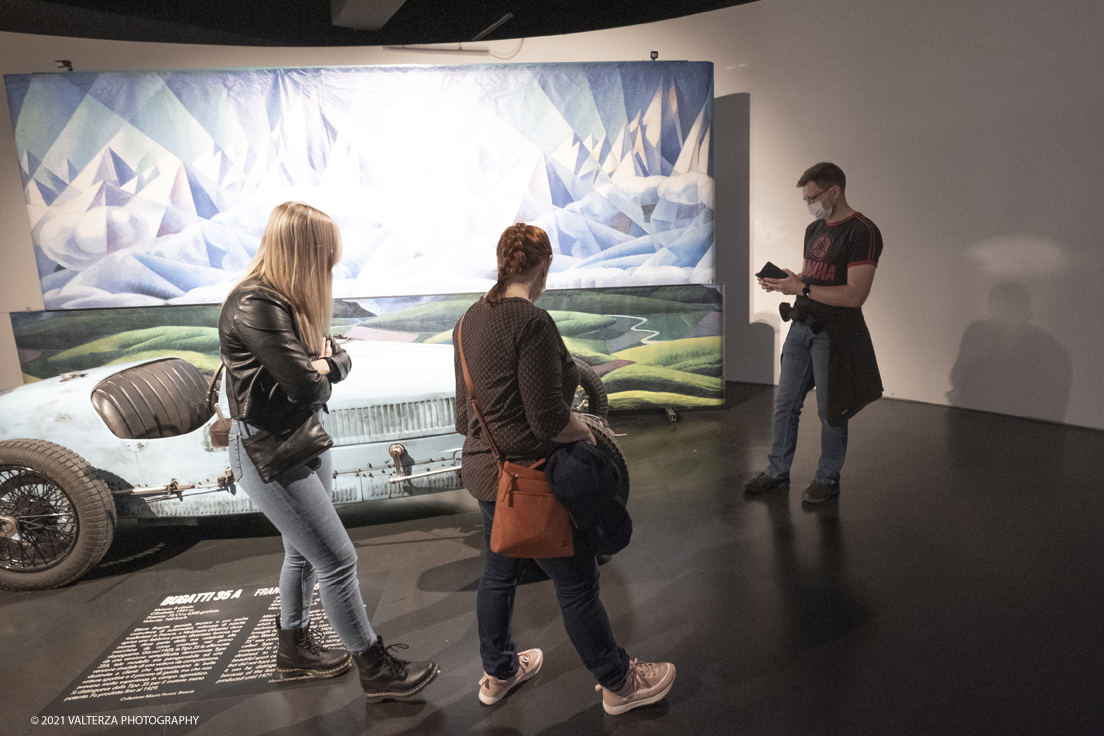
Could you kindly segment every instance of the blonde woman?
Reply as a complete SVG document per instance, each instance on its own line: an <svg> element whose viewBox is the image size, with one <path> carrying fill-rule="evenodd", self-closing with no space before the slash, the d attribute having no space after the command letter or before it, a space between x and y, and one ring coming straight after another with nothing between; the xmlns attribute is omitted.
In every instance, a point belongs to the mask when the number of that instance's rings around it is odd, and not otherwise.
<svg viewBox="0 0 1104 736"><path fill-rule="evenodd" d="M356 660L366 697L372 702L411 695L426 686L439 671L433 662L407 662L392 655L369 623L359 588L356 551L331 502L332 464L329 451L265 484L243 447L242 439L262 430L273 432L299 427L324 406L333 385L349 375L351 357L328 337L328 329L332 316L332 270L341 258L341 238L336 224L324 213L303 203L286 202L273 210L258 249L243 278L224 301L219 323L221 357L226 367L227 395L231 415L230 462L235 480L283 536L285 555L280 578L281 610L276 622L278 633L277 676L327 678L345 673ZM317 581L325 613L346 649L323 650L310 634L310 604Z"/></svg>

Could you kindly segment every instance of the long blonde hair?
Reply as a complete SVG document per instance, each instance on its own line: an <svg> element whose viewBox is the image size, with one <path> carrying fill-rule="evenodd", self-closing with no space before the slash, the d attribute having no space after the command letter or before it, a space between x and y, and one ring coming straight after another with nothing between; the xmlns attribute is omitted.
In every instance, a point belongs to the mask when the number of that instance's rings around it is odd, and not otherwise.
<svg viewBox="0 0 1104 736"><path fill-rule="evenodd" d="M289 201L275 207L266 227L257 253L246 269L242 280L256 279L261 280L288 300L294 309L301 339L309 353L320 355L331 323L333 311L332 270L342 257L341 235L335 222L325 213L304 203Z"/></svg>

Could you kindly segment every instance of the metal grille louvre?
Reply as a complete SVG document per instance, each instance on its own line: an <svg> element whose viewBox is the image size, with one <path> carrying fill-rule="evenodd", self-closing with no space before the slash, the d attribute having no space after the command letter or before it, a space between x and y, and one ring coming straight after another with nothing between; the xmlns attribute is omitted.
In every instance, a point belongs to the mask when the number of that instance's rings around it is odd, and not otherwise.
<svg viewBox="0 0 1104 736"><path fill-rule="evenodd" d="M427 434L439 434L454 431L455 419L455 398L445 398L335 410L323 415L325 427L337 446L412 438Z"/></svg>

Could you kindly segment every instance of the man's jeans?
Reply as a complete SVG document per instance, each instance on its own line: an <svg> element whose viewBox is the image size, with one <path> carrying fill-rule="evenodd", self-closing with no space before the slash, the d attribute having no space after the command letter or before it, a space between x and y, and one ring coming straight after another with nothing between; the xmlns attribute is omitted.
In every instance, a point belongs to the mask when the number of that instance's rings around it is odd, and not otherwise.
<svg viewBox="0 0 1104 736"><path fill-rule="evenodd" d="M598 568L595 556L576 543L576 554L572 557L539 559L535 561L554 583L566 631L583 662L603 687L616 692L624 687L629 661L626 653L614 639L607 613L599 597ZM512 635L511 621L517 582L525 559L505 557L489 550L495 503L479 501L483 517L486 552L485 567L477 592L477 615L481 657L485 673L503 679L512 677L518 669L517 650Z"/></svg>
<svg viewBox="0 0 1104 736"><path fill-rule="evenodd" d="M815 480L828 485L838 484L846 455L848 432L846 424L841 427L832 427L827 420L828 397L829 336L826 330L816 334L804 323L795 322L791 326L783 348L780 379L775 402L772 449L768 457L769 465L766 473L774 479L789 473L797 443L799 417L807 393L816 386L818 412L821 422L821 452Z"/></svg>
<svg viewBox="0 0 1104 736"><path fill-rule="evenodd" d="M255 504L282 534L285 556L280 578L281 624L284 629L299 628L307 625L316 579L327 618L347 650L357 653L367 650L377 638L368 620L357 579L357 555L349 536L335 510L331 496L332 480L332 461L329 450L322 455L320 468L313 470L304 465L294 469L267 484L262 481L241 443L241 436L249 436L257 430L247 423L232 419L229 450L231 469L237 482Z"/></svg>

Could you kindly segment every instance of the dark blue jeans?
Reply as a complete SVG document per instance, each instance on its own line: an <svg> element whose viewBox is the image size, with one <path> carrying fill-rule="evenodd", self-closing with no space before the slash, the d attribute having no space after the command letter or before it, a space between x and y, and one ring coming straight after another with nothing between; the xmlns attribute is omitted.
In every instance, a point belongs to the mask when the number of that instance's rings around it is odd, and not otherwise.
<svg viewBox="0 0 1104 736"><path fill-rule="evenodd" d="M596 558L584 545L576 544L576 554L571 557L539 559L535 561L554 583L566 631L584 664L603 687L616 691L624 687L629 659L624 649L620 648L614 638L607 613L599 597L599 573ZM485 673L500 678L511 678L518 669L517 649L512 636L511 620L518 577L526 560L502 556L491 551L489 545L496 503L479 501L483 517L486 552L484 573L480 581L477 596L477 613L481 660Z"/></svg>

